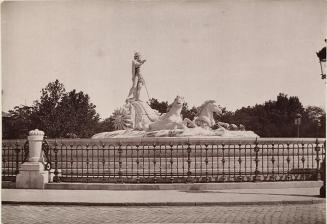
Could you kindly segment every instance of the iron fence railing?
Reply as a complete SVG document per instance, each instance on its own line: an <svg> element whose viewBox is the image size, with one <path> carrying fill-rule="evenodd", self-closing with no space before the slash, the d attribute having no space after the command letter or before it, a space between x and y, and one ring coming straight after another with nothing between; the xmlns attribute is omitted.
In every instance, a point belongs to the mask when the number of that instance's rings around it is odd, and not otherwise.
<svg viewBox="0 0 327 224"><path fill-rule="evenodd" d="M27 159L28 153L28 141L25 139L20 139L16 140L2 140L2 180L5 181L15 181L16 177L16 176L19 172L19 168L22 163Z"/></svg>
<svg viewBox="0 0 327 224"><path fill-rule="evenodd" d="M92 182L115 183L158 183L237 182L270 181L320 180L320 164L325 156L325 139L264 139L250 140L238 139L188 138L144 138L140 139L114 139L102 140L80 139L62 139L58 140L50 139L43 145L46 159L45 165L53 174L53 182ZM23 150L24 141L15 142L3 141L2 148L3 166L2 164L3 179L14 179L19 170L19 166L23 160Z"/></svg>

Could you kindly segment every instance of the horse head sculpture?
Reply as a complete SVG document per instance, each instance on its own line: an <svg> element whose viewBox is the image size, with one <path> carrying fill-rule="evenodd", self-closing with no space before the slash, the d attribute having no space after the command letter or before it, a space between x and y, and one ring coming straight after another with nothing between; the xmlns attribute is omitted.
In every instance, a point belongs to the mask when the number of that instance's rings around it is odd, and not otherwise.
<svg viewBox="0 0 327 224"><path fill-rule="evenodd" d="M177 96L174 101L168 108L169 111L165 114L164 114L156 121L150 124L149 127L150 130L163 130L182 129L186 127L183 123L181 115L181 111L183 106L184 100L184 98L180 96Z"/></svg>
<svg viewBox="0 0 327 224"><path fill-rule="evenodd" d="M215 125L215 121L213 115L213 113L217 113L219 115L223 114L221 109L217 104L215 100L209 100L207 101L206 101L198 108L199 114L198 116L194 121L196 125L201 127L204 128L211 128Z"/></svg>
<svg viewBox="0 0 327 224"><path fill-rule="evenodd" d="M183 97L179 96L175 96L177 97L174 99L173 103L170 104L167 109L168 112L165 114L169 114L180 113L182 109L184 102L185 102Z"/></svg>

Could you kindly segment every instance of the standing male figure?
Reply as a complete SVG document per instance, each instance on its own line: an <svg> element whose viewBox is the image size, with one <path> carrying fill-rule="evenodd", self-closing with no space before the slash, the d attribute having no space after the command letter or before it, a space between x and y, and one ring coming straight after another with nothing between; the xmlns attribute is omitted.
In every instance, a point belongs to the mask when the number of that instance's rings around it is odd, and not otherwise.
<svg viewBox="0 0 327 224"><path fill-rule="evenodd" d="M144 81L142 76L140 72L140 68L142 64L146 62L146 60L141 60L141 56L137 51L134 55L134 59L132 61L132 80L133 84L129 92L128 99L130 99L139 100L140 96L140 93L142 85L144 85Z"/></svg>

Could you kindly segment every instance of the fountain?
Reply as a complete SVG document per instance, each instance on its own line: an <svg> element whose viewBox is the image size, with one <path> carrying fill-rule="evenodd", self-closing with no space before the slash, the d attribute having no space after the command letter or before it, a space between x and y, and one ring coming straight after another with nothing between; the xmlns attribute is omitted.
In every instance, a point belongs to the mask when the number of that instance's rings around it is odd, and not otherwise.
<svg viewBox="0 0 327 224"><path fill-rule="evenodd" d="M192 121L186 118L183 121L181 114L182 107L184 102L184 98L178 95L172 103L168 112L162 115L157 111L153 109L144 101L140 97L140 93L143 86L145 86L145 82L140 72L140 67L144 64L146 60L141 60L141 57L139 53L135 53L132 63L132 78L133 84L123 107L119 109L122 123L120 126L122 130L98 133L91 137L94 139L117 138L148 137L186 137L190 138L194 137L235 138L255 138L260 137L252 131L246 131L243 125L237 126L235 124L231 124L220 122L215 122L213 115L213 113L217 113L220 116L222 112L221 109L214 100L207 100L198 108L198 116Z"/></svg>

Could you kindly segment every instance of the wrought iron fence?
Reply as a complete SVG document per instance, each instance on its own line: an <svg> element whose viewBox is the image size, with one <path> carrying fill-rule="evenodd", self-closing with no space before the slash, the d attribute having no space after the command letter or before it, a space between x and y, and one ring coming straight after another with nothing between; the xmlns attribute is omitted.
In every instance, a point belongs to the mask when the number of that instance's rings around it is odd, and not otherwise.
<svg viewBox="0 0 327 224"><path fill-rule="evenodd" d="M66 140L47 140L47 144L43 144L47 162L46 167L51 168L54 182L92 182L115 183L158 183L237 182L270 181L320 180L320 163L325 156L325 139L266 139L248 140L203 138L199 139L191 138L145 138L135 140L127 139L93 140L88 139ZM4 140L3 145L3 162L2 168L13 177L17 174L20 161L13 157L9 160L10 155L15 155L18 147L8 147L8 143ZM9 150L14 151L8 154Z"/></svg>
<svg viewBox="0 0 327 224"><path fill-rule="evenodd" d="M16 176L19 172L19 168L21 164L25 161L26 161L28 154L28 141L24 139L20 139L18 140L2 140L2 180L5 181L15 181L16 177Z"/></svg>

